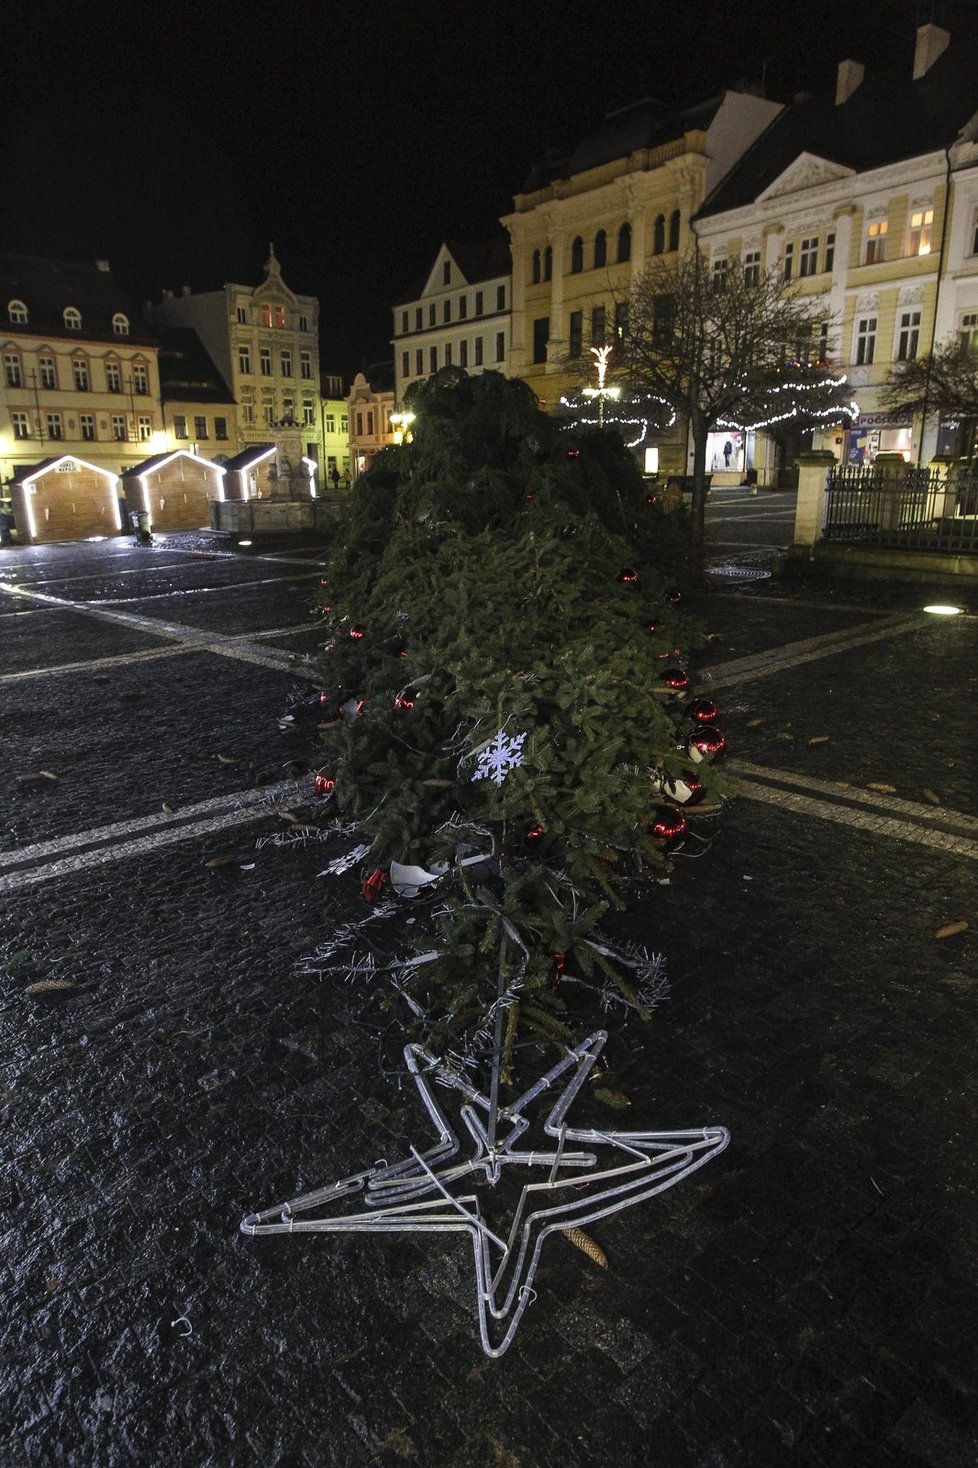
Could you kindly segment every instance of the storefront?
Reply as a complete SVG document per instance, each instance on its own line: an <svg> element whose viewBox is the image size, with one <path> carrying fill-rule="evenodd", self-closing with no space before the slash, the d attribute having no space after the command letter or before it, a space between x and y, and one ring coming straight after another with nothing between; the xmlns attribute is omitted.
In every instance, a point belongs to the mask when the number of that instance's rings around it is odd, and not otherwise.
<svg viewBox="0 0 978 1468"><path fill-rule="evenodd" d="M879 453L901 453L908 463L911 459L913 423L912 416L882 412L874 414L860 414L853 422L847 436L846 453L846 462L851 465L870 465Z"/></svg>
<svg viewBox="0 0 978 1468"><path fill-rule="evenodd" d="M754 468L754 434L752 430L726 429L709 433L707 445L706 472L712 475L730 473L742 478L748 470Z"/></svg>

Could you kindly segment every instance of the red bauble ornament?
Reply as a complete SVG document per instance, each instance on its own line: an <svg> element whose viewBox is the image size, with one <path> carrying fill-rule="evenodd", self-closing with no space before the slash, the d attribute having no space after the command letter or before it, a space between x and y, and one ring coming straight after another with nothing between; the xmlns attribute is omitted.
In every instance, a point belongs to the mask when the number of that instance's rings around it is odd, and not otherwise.
<svg viewBox="0 0 978 1468"><path fill-rule="evenodd" d="M417 698L417 693L414 688L408 687L403 689L395 696L394 704L395 709L403 711L413 709Z"/></svg>
<svg viewBox="0 0 978 1468"><path fill-rule="evenodd" d="M329 776L321 774L316 774L314 781L314 790L317 795L327 795L332 793L335 787L335 779Z"/></svg>
<svg viewBox="0 0 978 1468"><path fill-rule="evenodd" d="M544 828L538 823L530 827L527 831L524 838L525 842L532 845L541 839L544 834Z"/></svg>
<svg viewBox="0 0 978 1468"><path fill-rule="evenodd" d="M360 640L365 637L365 628L359 625L355 625L350 628L349 635L351 639Z"/></svg>
<svg viewBox="0 0 978 1468"><path fill-rule="evenodd" d="M329 700L329 694L325 691L320 691L319 696L319 703L324 706L328 704Z"/></svg>
<svg viewBox="0 0 978 1468"><path fill-rule="evenodd" d="M566 965L566 954L562 952L558 952L553 954L553 960L554 966L548 980L548 989L550 993L555 993L559 987L562 975Z"/></svg>
<svg viewBox="0 0 978 1468"><path fill-rule="evenodd" d="M658 780L657 794L680 805L694 805L704 798L705 788L692 771L684 771L680 776L663 776Z"/></svg>
<svg viewBox="0 0 978 1468"><path fill-rule="evenodd" d="M647 624L647 629L650 634L656 633L659 629L659 622L653 621Z"/></svg>
<svg viewBox="0 0 978 1468"><path fill-rule="evenodd" d="M659 807L655 811L653 821L650 827L651 834L668 845L674 844L685 835L687 828L687 822L685 817L676 807Z"/></svg>
<svg viewBox="0 0 978 1468"><path fill-rule="evenodd" d="M693 702L686 711L689 718L696 723L710 723L717 717L718 711L717 707L711 700L701 699Z"/></svg>
<svg viewBox="0 0 978 1468"><path fill-rule="evenodd" d="M682 602L683 599L682 592L676 588L671 588L666 594L667 600L672 604L677 605Z"/></svg>
<svg viewBox="0 0 978 1468"><path fill-rule="evenodd" d="M686 690L689 686L689 677L683 669L676 667L668 667L660 672L660 680L667 690L678 693Z"/></svg>
<svg viewBox="0 0 978 1468"><path fill-rule="evenodd" d="M569 449L567 452L567 458L578 459L581 457L579 449Z"/></svg>
<svg viewBox="0 0 978 1468"><path fill-rule="evenodd" d="M376 869L361 885L361 896L365 901L372 902L377 900L385 884L386 878L383 869Z"/></svg>
<svg viewBox="0 0 978 1468"><path fill-rule="evenodd" d="M618 581L625 584L633 585L637 585L640 579L639 572L635 568L629 567L622 570L619 574Z"/></svg>
<svg viewBox="0 0 978 1468"><path fill-rule="evenodd" d="M723 758L726 750L726 739L714 724L704 724L695 729L687 745L689 755L695 762L717 762Z"/></svg>

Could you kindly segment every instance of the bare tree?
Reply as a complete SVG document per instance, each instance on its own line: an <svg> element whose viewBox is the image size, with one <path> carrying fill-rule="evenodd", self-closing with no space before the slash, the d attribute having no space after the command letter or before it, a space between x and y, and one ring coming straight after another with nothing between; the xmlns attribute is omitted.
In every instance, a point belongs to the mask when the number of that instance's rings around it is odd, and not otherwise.
<svg viewBox="0 0 978 1468"><path fill-rule="evenodd" d="M775 272L750 278L734 260L726 269L713 269L700 252L693 249L674 263L666 257L654 261L634 282L618 360L633 388L654 394L686 421L693 447L691 516L697 556L702 550L707 484L706 466L708 435L716 427L754 427L790 419L806 426L818 420L839 422L851 408L845 379L811 358L812 327L819 308Z"/></svg>
<svg viewBox="0 0 978 1468"><path fill-rule="evenodd" d="M880 394L881 404L894 412L919 415L923 421L932 413L946 420L956 420L961 426L959 449L962 457L973 458L976 425L978 421L978 351L969 337L956 334L947 338L930 353L910 361L898 362L891 368Z"/></svg>

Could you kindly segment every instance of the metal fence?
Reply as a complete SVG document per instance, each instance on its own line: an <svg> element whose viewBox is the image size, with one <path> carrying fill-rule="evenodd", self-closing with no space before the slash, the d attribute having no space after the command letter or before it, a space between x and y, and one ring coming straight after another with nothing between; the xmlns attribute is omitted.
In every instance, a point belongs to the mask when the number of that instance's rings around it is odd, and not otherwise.
<svg viewBox="0 0 978 1468"><path fill-rule="evenodd" d="M822 540L831 543L978 555L978 469L968 472L955 465L946 470L909 468L894 474L891 468L844 467L833 472L828 479Z"/></svg>

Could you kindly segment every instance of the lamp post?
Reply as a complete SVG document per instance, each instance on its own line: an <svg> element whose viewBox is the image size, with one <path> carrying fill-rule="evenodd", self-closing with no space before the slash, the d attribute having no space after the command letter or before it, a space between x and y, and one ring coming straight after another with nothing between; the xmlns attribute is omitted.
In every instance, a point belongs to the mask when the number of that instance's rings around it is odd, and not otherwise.
<svg viewBox="0 0 978 1468"><path fill-rule="evenodd" d="M410 442L412 438L410 428L416 415L407 411L395 411L390 414L390 423L392 427L394 443L398 445L406 441Z"/></svg>

